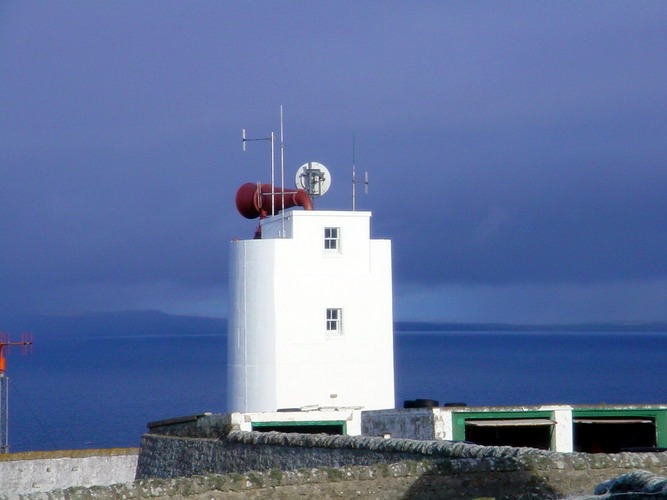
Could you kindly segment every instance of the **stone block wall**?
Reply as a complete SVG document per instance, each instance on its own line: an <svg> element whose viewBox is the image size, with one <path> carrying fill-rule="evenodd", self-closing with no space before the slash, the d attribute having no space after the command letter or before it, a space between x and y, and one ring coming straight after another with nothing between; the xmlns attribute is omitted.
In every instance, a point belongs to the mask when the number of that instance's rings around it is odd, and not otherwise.
<svg viewBox="0 0 667 500"><path fill-rule="evenodd" d="M446 492L450 498L468 498L485 496L499 498L516 498L520 495L531 495L535 498L560 498L564 496L590 494L598 483L637 469L647 470L660 475L667 475L667 453L623 453L615 455L595 455L576 453L560 453L526 448L488 447L445 441L420 441L371 437L332 436L231 431L228 435L213 439L149 434L143 437L137 472L138 479L234 473L281 471L294 471L300 469L343 469L351 467L380 467L410 461L422 464L425 469L407 480L411 492L431 491Z"/></svg>
<svg viewBox="0 0 667 500"><path fill-rule="evenodd" d="M443 471L432 463L407 461L391 464L378 464L371 466L351 466L335 468L301 469L293 471L272 470L263 472L249 472L245 474L235 474L196 476L190 478L144 479L127 484L90 488L72 488L50 492L48 498L52 500L70 500L74 498L85 498L89 500L110 500L119 498L192 499L202 500L255 498L260 499L291 499L376 498L381 498L389 500L411 498L446 498L454 500L475 498L471 493L478 490L476 484L470 483L465 473L467 465L463 460L460 469ZM503 478L505 498L531 498L510 475ZM532 498L561 498L546 488L533 488ZM22 500L43 500L39 495L22 496Z"/></svg>
<svg viewBox="0 0 667 500"><path fill-rule="evenodd" d="M352 466L336 468L302 469L294 471L271 470L266 472L200 476L166 479L143 479L131 483L89 488L75 487L52 491L47 494L33 494L21 496L21 500L71 500L76 498L91 500L111 500L135 498L209 500L220 499L299 499L380 498L389 500L410 499L434 499L469 500L489 491L483 478L473 481L467 476L465 460L457 470L443 470L433 463L423 462L402 462L369 466ZM667 491L667 479L658 477L644 471L637 471L598 486L595 493L604 495L605 500L636 498L664 498ZM511 474L489 472L493 475L499 475L496 499L546 499L553 500L563 498L563 494L548 485L537 485L526 492L522 482ZM578 500L600 500L599 496L577 495Z"/></svg>

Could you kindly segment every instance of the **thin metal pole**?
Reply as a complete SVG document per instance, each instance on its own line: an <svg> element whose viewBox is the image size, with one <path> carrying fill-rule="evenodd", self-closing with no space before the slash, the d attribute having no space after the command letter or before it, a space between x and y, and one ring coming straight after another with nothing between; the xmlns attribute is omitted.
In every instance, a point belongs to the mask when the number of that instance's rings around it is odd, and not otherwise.
<svg viewBox="0 0 667 500"><path fill-rule="evenodd" d="M272 131L270 136L271 146L271 199L272 211L271 215L274 216L275 214L275 204L274 200L275 192L275 135Z"/></svg>
<svg viewBox="0 0 667 500"><path fill-rule="evenodd" d="M9 439L9 381L10 381L9 377L5 377L5 408L6 412L5 416L6 420L5 441L5 445L4 452L8 454L10 450Z"/></svg>
<svg viewBox="0 0 667 500"><path fill-rule="evenodd" d="M283 107L281 104L280 109L280 156L281 178L281 223L281 237L284 238L285 236L285 189L284 166L284 140L283 111Z"/></svg>
<svg viewBox="0 0 667 500"><path fill-rule="evenodd" d="M251 139L246 137L246 130L242 128L242 143L243 151L246 151L246 142L257 141L270 141L271 145L270 149L271 157L271 194L270 192L272 209L271 216L275 215L274 199L275 191L275 133L271 132L269 137L263 138L253 138ZM261 193L258 193L259 199L261 202L262 195ZM258 183L258 189L261 184L262 183Z"/></svg>
<svg viewBox="0 0 667 500"><path fill-rule="evenodd" d="M8 422L8 385L9 379L4 374L0 374L0 453L4 454L9 453Z"/></svg>
<svg viewBox="0 0 667 500"><path fill-rule="evenodd" d="M356 207L356 178L355 155L355 135L353 132L352 158L352 211L355 211Z"/></svg>

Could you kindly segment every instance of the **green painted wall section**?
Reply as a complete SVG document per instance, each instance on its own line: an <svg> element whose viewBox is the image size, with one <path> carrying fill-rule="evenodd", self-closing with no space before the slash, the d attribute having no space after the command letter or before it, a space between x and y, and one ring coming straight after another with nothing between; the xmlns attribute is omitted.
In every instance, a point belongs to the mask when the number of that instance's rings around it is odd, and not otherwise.
<svg viewBox="0 0 667 500"><path fill-rule="evenodd" d="M572 410L572 418L648 418L655 421L656 431L656 443L659 448L667 448L667 411L663 409L613 409L579 408ZM550 411L502 411L468 412L453 412L453 439L457 441L465 441L465 420L498 419L520 419L539 418L552 419L554 414Z"/></svg>

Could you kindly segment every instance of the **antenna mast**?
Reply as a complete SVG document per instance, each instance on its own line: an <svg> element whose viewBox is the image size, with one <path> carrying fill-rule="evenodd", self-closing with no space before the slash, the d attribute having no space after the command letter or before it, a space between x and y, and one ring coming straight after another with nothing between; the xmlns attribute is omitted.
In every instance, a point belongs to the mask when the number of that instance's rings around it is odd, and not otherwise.
<svg viewBox="0 0 667 500"><path fill-rule="evenodd" d="M6 365L5 350L8 353L11 346L21 346L24 354L33 348L32 334L26 333L21 334L22 340L19 342L11 342L10 336L0 332L0 453L4 454L9 453L8 428L8 391L9 377L5 376Z"/></svg>
<svg viewBox="0 0 667 500"><path fill-rule="evenodd" d="M275 145L276 137L274 131L271 132L269 137L259 138L254 138L250 139L246 137L246 130L242 128L242 143L243 151L246 152L246 142L253 141L270 141L271 145L271 200L274 200L275 190ZM283 107L281 104L280 109L280 135L279 139L280 143L280 157L281 179L281 186L284 186L284 140L283 117ZM281 189L281 206L285 207L285 196L284 189ZM284 237L284 210L281 210L282 228L282 232ZM275 203L272 202L271 215L275 216Z"/></svg>
<svg viewBox="0 0 667 500"><path fill-rule="evenodd" d="M246 142L255 141L270 141L271 157L271 199L273 199L275 192L275 134L272 130L269 137L259 138L246 138L246 129L242 129L242 143L243 151L246 152ZM271 216L275 215L275 209L272 202L272 211Z"/></svg>
<svg viewBox="0 0 667 500"><path fill-rule="evenodd" d="M284 186L285 188L284 169L284 138L283 115L283 107L284 106L280 105L280 157L281 179L281 207L285 207L285 193ZM285 238L285 211L284 208L281 212L281 237Z"/></svg>
<svg viewBox="0 0 667 500"><path fill-rule="evenodd" d="M365 172L363 181L357 181L356 178L356 168L355 164L356 142L355 134L353 132L352 158L352 211L356 211L356 183L360 182L364 184L364 190L365 194L368 194L368 186L369 182L368 177L368 171Z"/></svg>

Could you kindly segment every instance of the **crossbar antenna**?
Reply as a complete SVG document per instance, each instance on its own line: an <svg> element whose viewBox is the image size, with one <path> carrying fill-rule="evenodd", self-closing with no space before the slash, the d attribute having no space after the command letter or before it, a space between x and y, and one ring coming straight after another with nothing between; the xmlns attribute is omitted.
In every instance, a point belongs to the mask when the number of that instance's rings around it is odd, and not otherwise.
<svg viewBox="0 0 667 500"><path fill-rule="evenodd" d="M32 344L33 346L32 333L21 333L21 341L17 342L12 342L9 335L0 332L0 453L3 454L9 453L8 412L8 393L9 377L5 375L6 367L6 359L5 354L8 354L11 346L21 346L23 353L32 352Z"/></svg>
<svg viewBox="0 0 667 500"><path fill-rule="evenodd" d="M365 171L363 181L356 179L356 168L355 163L356 143L355 136L353 133L352 158L352 211L356 211L356 184L360 183L364 184L364 193L368 195L368 188L369 180L367 171Z"/></svg>
<svg viewBox="0 0 667 500"><path fill-rule="evenodd" d="M272 130L269 137L257 138L246 138L246 129L242 129L242 146L244 153L246 150L246 142L261 141L270 141L271 159L271 199L273 199L275 192L275 134ZM275 209L272 202L272 211L271 216L275 215Z"/></svg>

